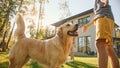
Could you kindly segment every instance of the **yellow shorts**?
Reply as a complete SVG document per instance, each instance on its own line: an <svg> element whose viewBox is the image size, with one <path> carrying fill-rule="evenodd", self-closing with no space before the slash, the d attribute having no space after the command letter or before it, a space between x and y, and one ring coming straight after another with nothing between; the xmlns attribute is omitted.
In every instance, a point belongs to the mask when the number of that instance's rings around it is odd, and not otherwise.
<svg viewBox="0 0 120 68"><path fill-rule="evenodd" d="M114 21L106 16L98 18L95 20L96 30L96 40L101 39L106 39L106 44L111 45L113 45L113 37L114 25Z"/></svg>

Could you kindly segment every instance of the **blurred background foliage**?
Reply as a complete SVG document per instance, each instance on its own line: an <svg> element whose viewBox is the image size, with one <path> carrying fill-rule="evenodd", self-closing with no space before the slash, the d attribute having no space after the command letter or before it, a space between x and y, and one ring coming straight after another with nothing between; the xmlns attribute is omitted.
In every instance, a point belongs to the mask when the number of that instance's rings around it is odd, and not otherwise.
<svg viewBox="0 0 120 68"><path fill-rule="evenodd" d="M28 31L26 32L29 36L30 38L43 39L47 39L53 37L55 34L55 29L52 29L49 27L48 26L44 28L42 25L44 23L43 20L45 16L45 5L49 3L49 0L0 0L0 51L6 52L4 51L9 51L9 48L13 45L14 41L14 37L13 34L15 26L15 22L14 19L17 12L20 12L25 18L26 16L25 21L26 22L27 20L27 24L28 23L30 24L26 26L28 27L26 27ZM38 16L38 20L36 23L36 19Z"/></svg>
<svg viewBox="0 0 120 68"><path fill-rule="evenodd" d="M14 17L15 19L15 15L18 11L19 12L25 17L25 22L29 23L29 25L27 25L27 30L29 31L25 32L29 35L30 38L43 39L47 39L52 37L55 36L56 31L55 29L57 28L51 29L51 27L46 26L45 28L41 25L45 23L43 20L45 17L45 8L46 4L47 4L51 1L49 0L0 0L0 51L8 51L10 46L12 46L14 42L14 38L13 34L15 26ZM62 0L62 2L61 0L59 4L58 2L60 13L62 14L60 18L61 19L66 18L64 17L70 16L70 12L69 7L67 4L68 2L66 0ZM36 18L38 19L36 23Z"/></svg>

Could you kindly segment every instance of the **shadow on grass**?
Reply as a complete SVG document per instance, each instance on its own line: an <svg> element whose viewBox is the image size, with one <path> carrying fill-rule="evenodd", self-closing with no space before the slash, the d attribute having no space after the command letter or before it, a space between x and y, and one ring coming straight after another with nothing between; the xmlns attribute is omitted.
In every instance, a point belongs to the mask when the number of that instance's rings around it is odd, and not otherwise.
<svg viewBox="0 0 120 68"><path fill-rule="evenodd" d="M33 62L30 64L27 65L30 66L32 68L44 68L41 66L39 66L37 62Z"/></svg>
<svg viewBox="0 0 120 68"><path fill-rule="evenodd" d="M97 68L97 67L91 64L87 64L82 62L76 61L72 62L69 62L65 64L69 66L72 68ZM30 65L31 68L44 68L40 66L36 63L38 62L32 62ZM64 68L64 66L61 67Z"/></svg>
<svg viewBox="0 0 120 68"><path fill-rule="evenodd" d="M10 64L6 61L7 62L0 63L0 68L8 68L8 64Z"/></svg>
<svg viewBox="0 0 120 68"><path fill-rule="evenodd" d="M70 66L72 68L97 68L97 67L91 64L86 63L88 64L78 61L73 61L75 62L67 62L66 65ZM29 68L44 68L40 66L36 63L38 62L33 62L30 64L27 65L31 67ZM4 63L0 63L0 68L8 68L8 62L2 62ZM64 66L61 67L64 68Z"/></svg>
<svg viewBox="0 0 120 68"><path fill-rule="evenodd" d="M90 58L95 58L96 56L89 55L87 56L75 55L73 56L78 57L87 58L85 57Z"/></svg>
<svg viewBox="0 0 120 68"><path fill-rule="evenodd" d="M67 62L66 65L71 66L73 68L97 68L97 67L91 64L86 63L88 64L78 61L73 61L75 62ZM63 66L63 68L64 68L64 67Z"/></svg>

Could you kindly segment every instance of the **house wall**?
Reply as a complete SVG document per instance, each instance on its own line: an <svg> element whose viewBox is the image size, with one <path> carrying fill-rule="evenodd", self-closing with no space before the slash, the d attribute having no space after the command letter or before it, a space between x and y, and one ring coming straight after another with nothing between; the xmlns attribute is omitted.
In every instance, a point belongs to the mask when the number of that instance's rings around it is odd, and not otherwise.
<svg viewBox="0 0 120 68"><path fill-rule="evenodd" d="M90 36L91 38L91 46L90 44L91 51L96 51L95 48L95 34L96 36L95 30L95 26L93 24L92 27L91 25L87 31L83 33L81 30L81 28L79 28L78 33L79 31L79 36L77 37L81 37Z"/></svg>
<svg viewBox="0 0 120 68"><path fill-rule="evenodd" d="M79 36L77 37L76 37L75 41L76 39L75 43L76 47L75 45L74 51L76 52L80 51L79 50L78 46L79 48L79 42L78 44L79 40L79 37L83 37L90 36L91 38L91 42L89 48L90 46L91 51L92 51L96 52L95 45L95 34L96 36L95 31L95 26L93 24L92 27L91 25L87 31L83 33L81 30L81 27L79 27L78 32ZM67 22L67 23L71 22L75 23L79 23L78 22L79 19L84 18L90 16L90 19L92 19L94 14L92 13L90 13L76 18L74 19L72 19L68 21ZM84 50L85 50L85 49L84 48ZM84 52L84 51L83 50L83 52Z"/></svg>
<svg viewBox="0 0 120 68"><path fill-rule="evenodd" d="M120 32L119 28L116 32L116 37L119 38L120 38Z"/></svg>
<svg viewBox="0 0 120 68"><path fill-rule="evenodd" d="M90 26L87 31L83 33L81 29L81 28L80 26L78 32L79 34L78 39L79 37L83 37L90 36L91 38L91 42L89 48L90 46L91 51L92 51L96 52L95 45L95 35L96 35L95 31L96 33L94 24ZM91 14L88 14L80 18L82 18L88 16L90 16L90 21L92 19L94 14L93 13L89 13Z"/></svg>

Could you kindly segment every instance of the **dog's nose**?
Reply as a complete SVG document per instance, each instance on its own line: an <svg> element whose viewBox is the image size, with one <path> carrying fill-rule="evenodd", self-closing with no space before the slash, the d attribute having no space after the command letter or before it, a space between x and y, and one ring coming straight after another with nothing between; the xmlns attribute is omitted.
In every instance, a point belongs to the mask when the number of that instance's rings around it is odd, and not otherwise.
<svg viewBox="0 0 120 68"><path fill-rule="evenodd" d="M75 24L76 27L78 27L78 24Z"/></svg>

